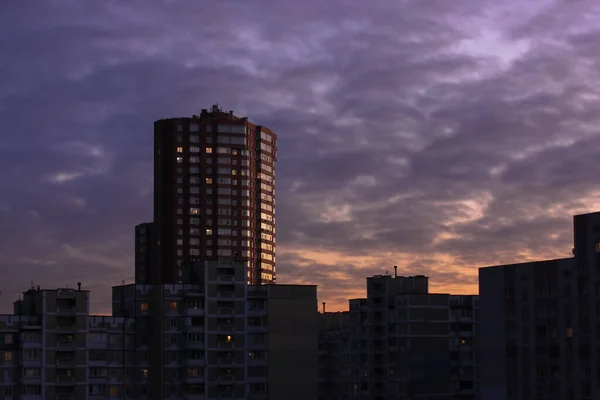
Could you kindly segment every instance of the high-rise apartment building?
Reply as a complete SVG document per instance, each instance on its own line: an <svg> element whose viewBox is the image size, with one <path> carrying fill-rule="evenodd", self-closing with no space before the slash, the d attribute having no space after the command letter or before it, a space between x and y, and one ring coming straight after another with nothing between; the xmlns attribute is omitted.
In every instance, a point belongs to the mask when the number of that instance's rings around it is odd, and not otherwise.
<svg viewBox="0 0 600 400"><path fill-rule="evenodd" d="M481 398L488 400L563 399L567 400L600 398L600 316L600 212L574 216L574 257L483 268L479 269L479 283L481 314L477 337L481 374Z"/></svg>
<svg viewBox="0 0 600 400"><path fill-rule="evenodd" d="M401 276L379 275L367 278L367 297L362 299L350 299L350 313L321 313L321 328L319 344L319 398L325 400L347 399L368 400L427 398L438 399L475 400L477 393L477 379L474 343L477 302L477 296L428 293L428 278L424 276Z"/></svg>
<svg viewBox="0 0 600 400"><path fill-rule="evenodd" d="M155 160L154 165L154 221L157 234L159 274L149 274L153 283L173 283L181 281L181 265L194 260L234 260L246 263L248 284L275 283L275 164L277 156L277 136L269 129L234 115L233 111L225 112L215 105L209 110L203 109L200 115L187 118L176 118L157 120L154 125Z"/></svg>

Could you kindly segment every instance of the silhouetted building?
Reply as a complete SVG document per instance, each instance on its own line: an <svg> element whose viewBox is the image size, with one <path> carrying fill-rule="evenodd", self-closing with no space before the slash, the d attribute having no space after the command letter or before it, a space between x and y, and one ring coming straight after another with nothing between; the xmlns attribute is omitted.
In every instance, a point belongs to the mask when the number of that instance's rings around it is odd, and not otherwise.
<svg viewBox="0 0 600 400"><path fill-rule="evenodd" d="M199 262L188 268L195 284L125 285L113 287L113 316L89 316L89 291L71 289L43 290L32 289L24 294L23 300L16 302L14 315L0 316L0 394L0 398L35 400L49 399L68 400L90 399L187 400L236 399L261 400L297 400L316 399L318 395L318 322L316 286L300 285L246 285L246 263L209 261L203 264Z"/></svg>
<svg viewBox="0 0 600 400"><path fill-rule="evenodd" d="M428 293L428 278L424 276L399 277L388 275L381 275L367 278L367 298L350 300L350 322L341 316L329 315L322 316L321 326L327 327L320 332L319 352L320 368L319 398L324 400L347 399L367 399L379 400L395 398L410 399L414 398L435 399L475 399L477 391L476 366L473 349L473 340L478 296L435 294Z"/></svg>
<svg viewBox="0 0 600 400"><path fill-rule="evenodd" d="M481 398L486 400L523 399L562 399L567 400L600 398L600 326L597 322L600 314L600 212L574 216L574 258L569 258L481 268L479 272L481 315L478 333L481 374Z"/></svg>
<svg viewBox="0 0 600 400"><path fill-rule="evenodd" d="M275 283L275 164L277 156L277 136L268 128L251 123L247 120L213 106L211 110L203 110L199 116L158 120L154 124L154 217L158 238L158 264L159 274L149 274L161 279L149 283L175 283L181 281L181 266L188 261L197 259L242 261L246 263L248 284Z"/></svg>
<svg viewBox="0 0 600 400"><path fill-rule="evenodd" d="M161 278L159 276L151 277L150 274L158 274L158 269L156 268L157 258L157 251L158 245L156 232L154 223L143 223L135 226L135 282L139 284L146 284L157 281Z"/></svg>

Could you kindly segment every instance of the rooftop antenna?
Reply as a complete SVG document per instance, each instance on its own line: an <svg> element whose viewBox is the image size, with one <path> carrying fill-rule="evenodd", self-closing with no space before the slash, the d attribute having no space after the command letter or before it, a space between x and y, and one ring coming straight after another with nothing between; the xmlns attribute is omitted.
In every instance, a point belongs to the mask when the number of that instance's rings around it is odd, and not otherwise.
<svg viewBox="0 0 600 400"><path fill-rule="evenodd" d="M396 266L394 266L394 277L397 278L397 271L398 267Z"/></svg>
<svg viewBox="0 0 600 400"><path fill-rule="evenodd" d="M323 310L323 314L325 314L326 308L326 302L322 302Z"/></svg>

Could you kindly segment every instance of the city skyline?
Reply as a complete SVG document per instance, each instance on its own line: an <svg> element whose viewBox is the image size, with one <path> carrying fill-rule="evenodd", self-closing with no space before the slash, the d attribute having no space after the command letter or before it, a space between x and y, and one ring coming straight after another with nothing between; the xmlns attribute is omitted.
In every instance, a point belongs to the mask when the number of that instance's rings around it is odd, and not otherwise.
<svg viewBox="0 0 600 400"><path fill-rule="evenodd" d="M330 3L279 4L231 1L208 6L182 4L72 4L59 7L40 1L36 9L23 3L0 5L0 21L9 35L0 44L0 51L10 62L0 63L0 115L5 131L0 137L0 254L4 273L0 289L0 313L9 311L13 301L34 282L45 287L75 286L78 281L94 292L92 311L110 312L110 287L134 276L134 225L152 219L153 120L196 114L215 102L278 133L277 283L319 284L319 301L327 301L329 311L347 309L347 298L364 296L364 277L389 271L397 264L401 275L430 275L434 292L477 293L477 267L567 257L572 247L571 215L600 210L594 155L599 152L596 101L599 93L598 14L587 2L538 2L534 5L485 1L425 4L420 2L343 3L343 13Z"/></svg>

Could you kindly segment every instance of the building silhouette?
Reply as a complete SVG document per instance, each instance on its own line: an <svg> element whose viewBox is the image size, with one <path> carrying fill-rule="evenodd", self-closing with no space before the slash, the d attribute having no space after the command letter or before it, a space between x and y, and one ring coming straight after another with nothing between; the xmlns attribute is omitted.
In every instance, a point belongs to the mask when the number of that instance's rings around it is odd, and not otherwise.
<svg viewBox="0 0 600 400"><path fill-rule="evenodd" d="M201 400L224 399L273 400L281 399L300 400L317 398L318 370L317 366L318 322L316 287L308 285L247 285L246 264L242 261L223 262L207 261L185 266L187 283L156 285L131 284L113 287L113 312L111 316L89 315L89 291L78 289L31 289L24 293L22 300L16 301L13 315L0 315L0 398L10 400L22 399L91 400Z"/></svg>
<svg viewBox="0 0 600 400"><path fill-rule="evenodd" d="M478 333L482 399L496 400L513 399L558 399L571 400L600 398L600 308L600 212L574 216L574 257L568 258L480 268L479 273L480 300L482 311Z"/></svg>
<svg viewBox="0 0 600 400"><path fill-rule="evenodd" d="M350 299L350 312L321 314L321 328L319 338L319 399L325 400L350 399L355 400L416 399L446 399L475 400L477 393L477 383L474 335L478 303L477 296L440 294L429 293L427 276L412 276L406 277L393 275L375 275L367 279L367 298Z"/></svg>

